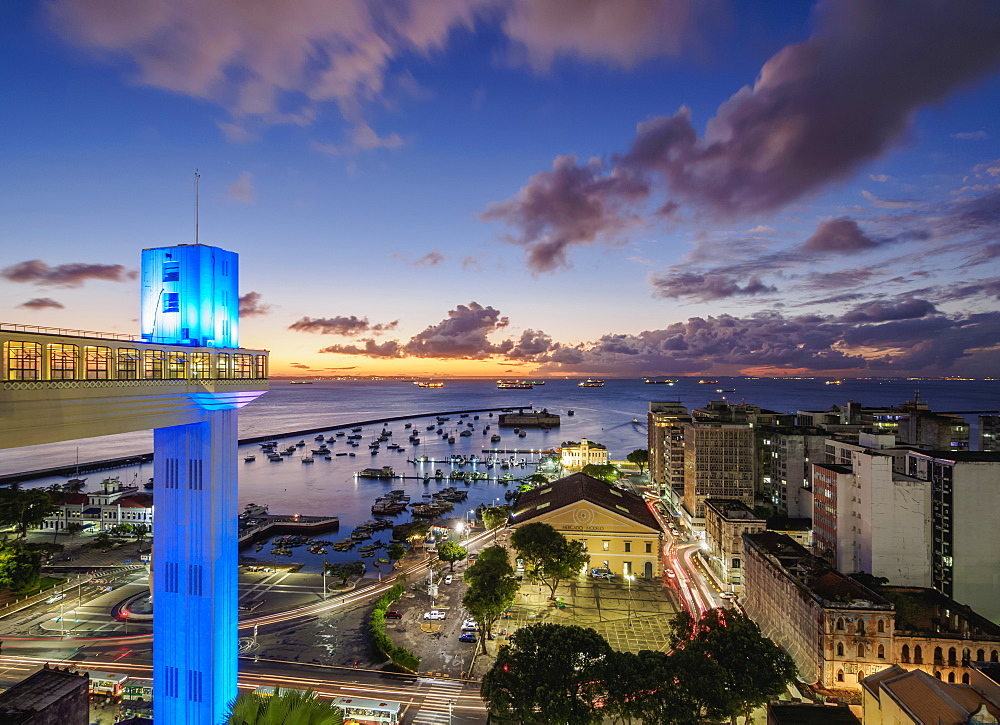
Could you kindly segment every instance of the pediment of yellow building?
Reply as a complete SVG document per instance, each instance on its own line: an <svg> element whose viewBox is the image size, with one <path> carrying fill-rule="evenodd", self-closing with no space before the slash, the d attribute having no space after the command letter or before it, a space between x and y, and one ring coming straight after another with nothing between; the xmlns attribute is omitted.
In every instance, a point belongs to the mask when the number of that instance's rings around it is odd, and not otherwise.
<svg viewBox="0 0 1000 725"><path fill-rule="evenodd" d="M550 512L543 510L538 512L529 519L533 522L537 521L546 523L561 531L653 532L658 534L659 532L635 521L624 512L613 511L584 500L555 509Z"/></svg>

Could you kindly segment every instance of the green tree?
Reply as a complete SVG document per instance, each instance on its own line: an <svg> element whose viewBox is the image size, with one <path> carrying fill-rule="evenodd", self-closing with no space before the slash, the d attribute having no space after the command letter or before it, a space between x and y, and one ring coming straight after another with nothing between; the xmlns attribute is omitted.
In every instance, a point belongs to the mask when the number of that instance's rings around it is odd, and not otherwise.
<svg viewBox="0 0 1000 725"><path fill-rule="evenodd" d="M446 540L439 543L437 547L437 553L440 560L450 564L450 571L454 571L454 563L463 559L468 555L467 549L455 542Z"/></svg>
<svg viewBox="0 0 1000 725"><path fill-rule="evenodd" d="M621 477L621 473L617 467L610 463L608 464L589 464L583 467L582 473L596 479L604 481L608 483L614 483Z"/></svg>
<svg viewBox="0 0 1000 725"><path fill-rule="evenodd" d="M230 704L230 710L226 725L341 725L343 721L343 712L331 703L318 700L312 692L285 691L273 696L263 696L252 693L243 693Z"/></svg>
<svg viewBox="0 0 1000 725"><path fill-rule="evenodd" d="M326 573L341 580L341 586L345 586L347 579L353 576L361 577L365 570L365 563L359 560L354 562L338 563L325 562L324 564Z"/></svg>
<svg viewBox="0 0 1000 725"><path fill-rule="evenodd" d="M401 541L412 541L425 538L430 529L430 522L425 520L423 521L414 521L394 526L392 530L394 539Z"/></svg>
<svg viewBox="0 0 1000 725"><path fill-rule="evenodd" d="M495 546L484 550L477 561L465 571L464 579L468 586L462 602L479 627L479 648L482 653L486 652L485 643L495 625L505 610L514 603L519 587L505 547Z"/></svg>
<svg viewBox="0 0 1000 725"><path fill-rule="evenodd" d="M388 546L386 550L387 558L394 564L406 554L406 547L399 543L393 543Z"/></svg>
<svg viewBox="0 0 1000 725"><path fill-rule="evenodd" d="M18 538L25 537L29 529L40 526L50 515L56 512L57 508L53 501L53 494L49 491L41 488L31 489L22 489L18 486L12 485L5 488L0 488L0 524L13 526Z"/></svg>
<svg viewBox="0 0 1000 725"><path fill-rule="evenodd" d="M131 532L138 546L138 549L141 553L142 547L142 542L150 533L150 527L146 524L139 523L141 524L133 524Z"/></svg>
<svg viewBox="0 0 1000 725"><path fill-rule="evenodd" d="M694 638L684 647L699 652L705 657L719 664L725 672L724 682L730 698L727 708L722 714L727 715L735 725L737 716L741 713L748 724L754 708L764 705L768 699L781 693L794 678L796 670L791 660L772 641L761 634L758 626L747 615L731 610L710 610L701 620Z"/></svg>
<svg viewBox="0 0 1000 725"><path fill-rule="evenodd" d="M602 713L598 705L605 697L608 660L613 652L607 642L594 630L581 627L552 624L538 624L517 630L510 638L509 645L500 649L494 664L482 681L481 694L493 713L528 723L572 723L576 725L589 725L602 722Z"/></svg>
<svg viewBox="0 0 1000 725"><path fill-rule="evenodd" d="M694 634L695 626L695 621L689 613L685 610L681 610L670 619L667 632L667 640L669 648L676 648L684 641L691 638Z"/></svg>
<svg viewBox="0 0 1000 725"><path fill-rule="evenodd" d="M582 542L568 540L551 526L540 522L534 522L517 528L512 536L511 543L525 562L525 570L530 578L543 584L550 589L550 598L554 597L556 589L562 581L576 576L590 560Z"/></svg>
<svg viewBox="0 0 1000 725"><path fill-rule="evenodd" d="M481 517L486 528L494 530L494 541L497 534L497 530L506 523L512 510L511 506L504 505L498 506L487 507L482 510Z"/></svg>
<svg viewBox="0 0 1000 725"><path fill-rule="evenodd" d="M640 474L644 473L646 466L648 465L649 457L647 449L637 449L626 455L626 460L635 465L639 466Z"/></svg>
<svg viewBox="0 0 1000 725"><path fill-rule="evenodd" d="M93 546L100 549L105 552L112 548L115 545L108 531L101 531L94 537Z"/></svg>
<svg viewBox="0 0 1000 725"><path fill-rule="evenodd" d="M37 551L28 550L17 542L0 546L0 590L18 593L28 591L38 585L41 565L41 554Z"/></svg>
<svg viewBox="0 0 1000 725"><path fill-rule="evenodd" d="M72 521L66 524L65 529L66 534L70 536L75 536L79 534L83 529L83 524L77 521Z"/></svg>
<svg viewBox="0 0 1000 725"><path fill-rule="evenodd" d="M117 524L111 527L108 531L111 537L120 538L128 538L132 533L132 524Z"/></svg>

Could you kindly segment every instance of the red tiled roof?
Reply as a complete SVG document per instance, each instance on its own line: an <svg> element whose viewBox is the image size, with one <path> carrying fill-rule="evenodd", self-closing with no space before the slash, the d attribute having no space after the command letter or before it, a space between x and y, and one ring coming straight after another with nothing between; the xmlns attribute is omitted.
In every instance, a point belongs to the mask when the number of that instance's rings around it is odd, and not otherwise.
<svg viewBox="0 0 1000 725"><path fill-rule="evenodd" d="M660 526L643 499L637 495L581 473L576 473L532 490L522 493L518 500L514 515L516 524L582 500L587 501L656 531L660 531ZM550 505L541 510L537 510L537 504L547 501Z"/></svg>
<svg viewBox="0 0 1000 725"><path fill-rule="evenodd" d="M115 504L124 508L148 508L151 506L138 497L128 496L130 497L124 497L115 502Z"/></svg>

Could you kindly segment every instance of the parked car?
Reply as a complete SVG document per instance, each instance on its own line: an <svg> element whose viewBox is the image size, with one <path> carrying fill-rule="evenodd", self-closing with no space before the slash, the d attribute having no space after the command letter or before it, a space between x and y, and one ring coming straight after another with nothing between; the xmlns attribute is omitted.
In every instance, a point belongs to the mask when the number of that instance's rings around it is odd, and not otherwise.
<svg viewBox="0 0 1000 725"><path fill-rule="evenodd" d="M596 568L591 570L590 575L592 578L612 580L615 576L614 573L607 569L600 568Z"/></svg>
<svg viewBox="0 0 1000 725"><path fill-rule="evenodd" d="M728 591L720 594L720 597L724 599L735 599L737 595L733 592Z"/></svg>
<svg viewBox="0 0 1000 725"><path fill-rule="evenodd" d="M479 554L477 553L472 553L474 554L469 554L467 558L470 561L474 561L478 559Z"/></svg>
<svg viewBox="0 0 1000 725"><path fill-rule="evenodd" d="M446 616L444 611L437 610L431 610L423 615L423 620L444 620Z"/></svg>
<svg viewBox="0 0 1000 725"><path fill-rule="evenodd" d="M453 575L449 574L445 576L444 581L444 585L448 585L452 584L453 580Z"/></svg>
<svg viewBox="0 0 1000 725"><path fill-rule="evenodd" d="M478 625L475 620L471 618L467 618L463 623L461 627L462 631L478 631Z"/></svg>
<svg viewBox="0 0 1000 725"><path fill-rule="evenodd" d="M470 632L466 632L460 635L459 640L461 642L473 643L477 641L476 633Z"/></svg>
<svg viewBox="0 0 1000 725"><path fill-rule="evenodd" d="M385 614L385 618L390 619L400 619L403 615L401 611L395 610L388 610Z"/></svg>

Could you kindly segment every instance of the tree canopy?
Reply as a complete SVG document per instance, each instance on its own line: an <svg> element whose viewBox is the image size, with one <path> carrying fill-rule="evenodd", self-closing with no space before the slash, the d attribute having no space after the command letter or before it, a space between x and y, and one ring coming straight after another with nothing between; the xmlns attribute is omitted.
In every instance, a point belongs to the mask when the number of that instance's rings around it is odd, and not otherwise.
<svg viewBox="0 0 1000 725"><path fill-rule="evenodd" d="M226 725L269 725L280 723L287 725L341 725L343 721L342 711L331 703L318 700L311 691L303 693L292 690L271 696L263 696L252 693L243 693L230 704L230 711Z"/></svg>
<svg viewBox="0 0 1000 725"><path fill-rule="evenodd" d="M40 526L46 518L56 512L57 508L54 502L54 495L61 495L42 488L22 489L15 485L0 488L0 525L13 526L18 538L23 538L29 529Z"/></svg>
<svg viewBox="0 0 1000 725"><path fill-rule="evenodd" d="M450 570L454 571L454 563L465 558L468 554L467 549L455 542L447 540L439 543L437 547L437 553L439 559L450 564Z"/></svg>
<svg viewBox="0 0 1000 725"><path fill-rule="evenodd" d="M17 542L0 545L0 589L17 593L28 591L38 585L41 565L41 552L24 547L21 542Z"/></svg>
<svg viewBox="0 0 1000 725"><path fill-rule="evenodd" d="M581 470L582 473L593 478L604 481L608 483L615 483L621 476L621 471L614 465L609 463L607 464L587 464Z"/></svg>
<svg viewBox="0 0 1000 725"><path fill-rule="evenodd" d="M639 466L640 474L644 472L649 460L648 449L636 449L626 455L626 460L635 465Z"/></svg>
<svg viewBox="0 0 1000 725"><path fill-rule="evenodd" d="M468 586L462 602L479 627L480 635L480 651L485 653L485 642L493 627L505 610L515 602L519 586L505 548L501 546L493 546L483 551L477 561L465 571L464 579Z"/></svg>
<svg viewBox="0 0 1000 725"><path fill-rule="evenodd" d="M512 506L503 505L499 506L486 507L482 510L481 517L487 529L495 529L505 524L512 510Z"/></svg>
<svg viewBox="0 0 1000 725"><path fill-rule="evenodd" d="M335 563L327 562L324 563L325 571L332 576L341 580L341 586L346 585L347 579L353 576L361 576L365 570L365 563L359 560L354 562Z"/></svg>
<svg viewBox="0 0 1000 725"><path fill-rule="evenodd" d="M604 697L606 664L613 650L595 630L580 627L551 624L537 624L517 630L511 637L507 646L500 649L494 665L482 680L481 695L494 713L526 723L570 723L585 725L600 723L603 717L596 704Z"/></svg>
<svg viewBox="0 0 1000 725"><path fill-rule="evenodd" d="M576 576L590 560L581 542L568 540L550 525L540 522L533 522L517 528L511 539L512 544L526 564L525 569L530 578L540 582L550 589L550 597L554 597L557 588L561 581Z"/></svg>

